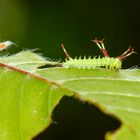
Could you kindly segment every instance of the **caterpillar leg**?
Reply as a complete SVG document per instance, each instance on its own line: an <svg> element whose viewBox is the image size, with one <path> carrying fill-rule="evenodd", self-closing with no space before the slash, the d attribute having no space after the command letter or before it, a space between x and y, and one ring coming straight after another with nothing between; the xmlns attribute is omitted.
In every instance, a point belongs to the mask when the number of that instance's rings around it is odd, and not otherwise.
<svg viewBox="0 0 140 140"><path fill-rule="evenodd" d="M94 40L90 40L95 43L96 43L99 48L104 56L106 57L110 57L106 49L105 50L104 41L103 43L104 39L100 40L99 41L96 37Z"/></svg>
<svg viewBox="0 0 140 140"><path fill-rule="evenodd" d="M67 59L69 60L71 58L67 51L66 50L63 43L62 45L61 43L61 46L65 54Z"/></svg>
<svg viewBox="0 0 140 140"><path fill-rule="evenodd" d="M116 58L119 58L117 59L122 60L134 53L136 53L132 47L129 47L126 51Z"/></svg>

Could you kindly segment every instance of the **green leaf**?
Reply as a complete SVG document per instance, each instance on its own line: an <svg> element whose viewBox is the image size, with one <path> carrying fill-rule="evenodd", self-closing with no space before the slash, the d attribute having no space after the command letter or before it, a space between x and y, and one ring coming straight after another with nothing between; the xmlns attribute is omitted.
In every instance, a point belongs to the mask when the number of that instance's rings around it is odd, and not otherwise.
<svg viewBox="0 0 140 140"><path fill-rule="evenodd" d="M53 110L60 100L66 93L59 85L39 76L24 70L25 69L36 72L37 67L48 62L40 56L30 51L26 51L15 55L6 57L7 56L1 57L0 61L6 64L0 64L0 140L29 140L45 129L51 122L51 115ZM18 69L22 67L24 69Z"/></svg>
<svg viewBox="0 0 140 140"><path fill-rule="evenodd" d="M140 140L140 120L139 122L140 114L139 110L140 106L139 100L140 94L140 70L116 70L100 69L90 70L76 69L54 68L50 68L38 70L37 67L47 64L55 65L59 62L53 62L46 60L42 57L30 51L26 51L12 56L5 56L0 58L0 62L5 64L0 64L0 90L1 88L0 97L0 140L29 140L35 136L48 127L51 122L51 118L52 112L61 99L64 95L71 96L78 98L83 101L86 101L96 106L105 113L111 114L117 118L121 121L122 125L117 132L113 133L109 133L105 136L107 140Z"/></svg>
<svg viewBox="0 0 140 140"><path fill-rule="evenodd" d="M140 83L140 70L117 70L99 69L91 70L73 69L55 68L51 68L49 69L39 70L38 73L42 76L47 78L48 79L56 82L73 92L74 92L74 96L78 97L80 99L88 102L95 105L96 106L104 112L110 114L111 114L117 118L122 122L122 126L121 127L117 132L112 134L110 133L107 134L106 137L107 140L139 140L140 138Z"/></svg>
<svg viewBox="0 0 140 140"><path fill-rule="evenodd" d="M58 62L53 61L55 62L53 62L46 58L46 59L40 55L37 54L30 50L26 50L28 51L23 51L16 54L15 55L5 56L0 57L0 63L2 63L17 67L22 69L27 70L31 72L35 72L36 71L38 67L48 64L48 65L51 64L52 66L58 64Z"/></svg>

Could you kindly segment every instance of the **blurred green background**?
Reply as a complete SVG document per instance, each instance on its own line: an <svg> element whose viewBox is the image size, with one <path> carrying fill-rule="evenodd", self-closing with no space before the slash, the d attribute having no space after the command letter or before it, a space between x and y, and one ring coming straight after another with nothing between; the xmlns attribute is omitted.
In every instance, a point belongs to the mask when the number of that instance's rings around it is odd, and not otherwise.
<svg viewBox="0 0 140 140"><path fill-rule="evenodd" d="M63 42L66 48L71 55L73 57L81 55L95 55L97 56L101 54L99 50L96 45L91 43L90 40L96 37L101 38L105 38L106 47L109 52L112 56L117 56L127 49L129 45L132 45L139 54L140 38L140 12L139 8L140 2L135 0L134 1L116 0L118 1L106 0L86 0L81 1L79 0L75 1L73 0L69 1L59 0L60 1L52 0L42 0L38 1L34 0L0 0L0 38L3 40L11 40L19 45L15 50L20 50L30 48L39 48L41 53L47 57L64 60L65 56L61 48L60 49L60 44ZM124 69L132 66L139 65L139 61L140 55L138 54L132 56L125 61L124 62ZM13 47L9 52L14 50Z"/></svg>
<svg viewBox="0 0 140 140"><path fill-rule="evenodd" d="M8 52L13 53L17 52L24 49L30 49L39 48L38 52L43 54L43 56L55 59L59 59L64 60L65 56L60 46L61 43L64 43L65 47L71 55L73 57L77 56L90 55L97 56L101 54L99 50L95 44L91 43L91 39L95 37L101 38L105 38L105 44L107 49L111 56L117 56L127 49L129 45L132 45L137 53L131 56L124 61L123 66L125 68L129 68L133 66L139 66L140 54L139 55L140 49L140 2L137 0L130 1L124 0L119 0L115 1L111 0L76 0L78 1L73 0L69 1L61 0L58 1L56 0L0 0L0 40L10 40L16 43L19 47L14 47L8 50ZM53 118L58 122L48 129L47 135L43 134L35 139L47 139L51 140L66 139L70 139L69 135L73 136L72 140L80 138L80 140L85 139L93 139L92 136L87 138L83 136L85 132L85 136L93 134L96 140L103 139L105 128L103 132L102 129L104 126L101 125L97 130L97 126L106 122L110 124L110 128L112 130L113 121L116 121L116 126L113 127L114 128L120 125L114 118L105 120L106 116L100 112L99 115L97 109L90 114L92 116L100 115L102 119L99 121L102 123L97 123L94 118L91 121L88 117L85 112L80 114L76 108L84 104L77 102L73 99L67 99L62 101L56 112L58 118ZM71 114L73 111L76 119L80 115L79 123L77 123L76 130L71 126L75 125L75 121L73 123L73 117L71 120ZM93 121L94 125L87 127L89 126L85 125ZM68 115L67 111L71 106L71 111L69 115ZM89 109L89 105L84 105L86 106L85 111ZM81 127L86 127L86 130L81 131ZM65 123L65 120L71 124L70 126ZM70 100L74 105L72 107L71 103L67 104ZM63 125L61 128L61 124L66 124L65 127ZM62 134L68 137L61 137ZM61 104L65 104L63 107ZM70 129L66 129L67 126ZM67 114L67 117L64 115ZM84 124L82 125L83 120Z"/></svg>

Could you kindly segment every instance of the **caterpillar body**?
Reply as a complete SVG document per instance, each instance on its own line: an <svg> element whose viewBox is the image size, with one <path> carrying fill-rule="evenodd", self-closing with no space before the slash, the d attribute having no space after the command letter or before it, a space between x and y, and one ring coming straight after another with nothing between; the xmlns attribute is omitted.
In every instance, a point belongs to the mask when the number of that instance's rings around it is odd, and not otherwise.
<svg viewBox="0 0 140 140"><path fill-rule="evenodd" d="M66 68L70 68L87 69L93 69L100 68L117 69L121 69L122 65L122 60L123 60L127 57L134 53L135 53L133 49L134 48L129 47L126 51L119 56L115 58L114 57L110 57L106 49L105 48L103 40L104 39L100 40L95 39L91 41L94 42L95 42L101 51L104 56L104 57L100 58L102 57L96 57L90 58L92 57L85 58L87 57L81 58L81 57L72 59L68 53L67 53L66 49L65 49L63 44L61 44L61 46L63 50L66 55L67 59L66 60L62 65L62 67Z"/></svg>
<svg viewBox="0 0 140 140"><path fill-rule="evenodd" d="M72 68L87 69L92 69L106 67L104 68L115 69L120 69L122 64L122 62L117 58L110 58L106 57L100 58L101 57L95 58L90 58L90 56L87 60L86 58L80 59L82 58L77 59L73 59L65 60L67 61L63 63L63 67L66 68Z"/></svg>

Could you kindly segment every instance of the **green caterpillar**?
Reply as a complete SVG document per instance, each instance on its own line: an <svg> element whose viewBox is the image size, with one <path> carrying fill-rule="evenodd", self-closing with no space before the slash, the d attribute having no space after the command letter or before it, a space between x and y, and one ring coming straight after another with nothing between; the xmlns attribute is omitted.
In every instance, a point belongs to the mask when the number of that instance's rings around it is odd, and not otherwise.
<svg viewBox="0 0 140 140"><path fill-rule="evenodd" d="M63 44L61 44L61 46L63 50L66 55L67 58L65 62L62 63L62 67L66 68L70 68L87 69L94 69L99 68L116 69L121 69L122 65L122 60L123 60L127 57L134 53L135 53L133 48L129 47L126 51L119 56L115 58L114 57L110 57L106 49L105 48L103 40L105 39L99 40L95 39L91 41L95 43L96 43L99 48L104 56L105 57L99 58L101 57L96 58L98 57L91 58L91 57L86 58L85 56L83 59L81 57L77 58L74 58L74 59L70 57L70 56L67 52Z"/></svg>

